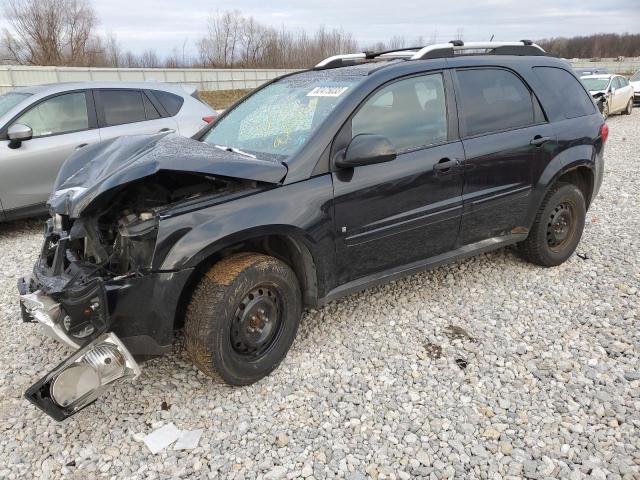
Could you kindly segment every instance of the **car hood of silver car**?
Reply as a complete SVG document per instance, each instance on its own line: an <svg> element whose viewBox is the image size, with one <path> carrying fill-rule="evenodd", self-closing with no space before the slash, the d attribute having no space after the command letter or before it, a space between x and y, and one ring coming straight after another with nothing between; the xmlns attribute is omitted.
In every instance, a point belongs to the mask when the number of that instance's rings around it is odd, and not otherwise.
<svg viewBox="0 0 640 480"><path fill-rule="evenodd" d="M171 133L163 133L152 135L125 136L86 147L71 156L63 165L54 184L54 191L49 200L49 205L54 212L67 215L76 218L103 193L163 171L187 172L250 180L274 184L283 181L288 169L282 162L255 159L241 154L224 150L208 144Z"/></svg>

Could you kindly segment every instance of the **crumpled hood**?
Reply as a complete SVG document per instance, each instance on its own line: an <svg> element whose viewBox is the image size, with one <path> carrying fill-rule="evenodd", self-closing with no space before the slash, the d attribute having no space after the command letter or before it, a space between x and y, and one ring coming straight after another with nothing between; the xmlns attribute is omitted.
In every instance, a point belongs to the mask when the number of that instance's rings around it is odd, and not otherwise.
<svg viewBox="0 0 640 480"><path fill-rule="evenodd" d="M71 156L63 165L54 184L54 191L48 203L55 212L76 217L103 193L136 180L151 176L161 171L173 171L197 173L273 183L280 183L288 172L286 166L276 161L254 159L235 153L222 150L211 145L171 133L163 133L152 135L125 136L88 146Z"/></svg>

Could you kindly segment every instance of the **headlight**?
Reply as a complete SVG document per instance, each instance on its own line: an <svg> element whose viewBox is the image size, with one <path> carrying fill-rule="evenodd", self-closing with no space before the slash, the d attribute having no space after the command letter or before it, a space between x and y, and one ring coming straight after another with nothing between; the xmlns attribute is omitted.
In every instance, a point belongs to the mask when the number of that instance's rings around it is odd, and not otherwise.
<svg viewBox="0 0 640 480"><path fill-rule="evenodd" d="M53 229L55 232L59 232L64 230L64 224L62 215L58 214L53 214L52 219Z"/></svg>
<svg viewBox="0 0 640 480"><path fill-rule="evenodd" d="M24 393L26 398L57 420L62 420L70 416L91 403L97 398L112 384L117 380L137 377L140 373L139 367L129 352L115 334L107 333L80 349L31 387Z"/></svg>

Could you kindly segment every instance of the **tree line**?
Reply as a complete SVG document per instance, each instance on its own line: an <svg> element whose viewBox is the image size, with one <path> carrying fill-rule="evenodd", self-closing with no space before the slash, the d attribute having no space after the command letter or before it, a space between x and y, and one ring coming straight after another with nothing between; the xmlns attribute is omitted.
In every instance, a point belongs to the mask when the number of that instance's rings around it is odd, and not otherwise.
<svg viewBox="0 0 640 480"><path fill-rule="evenodd" d="M158 67L253 68L303 68L312 66L324 58L335 54L367 50L380 51L435 43L437 36L419 37L410 41L406 37L398 36L370 45L359 45L352 34L339 28L329 29L321 27L312 33L271 27L237 11L215 12L208 17L205 34L196 42L197 54L187 54L186 42L162 57L153 49L137 54L123 49L115 36L110 34L100 35L97 29L100 21L88 0L5 0L4 13L8 23L0 38L0 64L114 67ZM597 34L568 38L562 37L543 39L537 42L551 54L566 58L593 58L627 56L640 56L640 34ZM462 29L458 29L457 39L463 39Z"/></svg>

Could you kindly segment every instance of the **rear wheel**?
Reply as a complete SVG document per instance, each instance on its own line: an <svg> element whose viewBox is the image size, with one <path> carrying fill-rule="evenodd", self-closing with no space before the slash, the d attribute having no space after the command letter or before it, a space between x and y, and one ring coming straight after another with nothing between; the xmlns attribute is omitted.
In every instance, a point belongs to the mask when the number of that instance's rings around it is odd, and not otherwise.
<svg viewBox="0 0 640 480"><path fill-rule="evenodd" d="M526 260L545 267L556 266L567 260L574 252L580 240L584 228L586 212L586 204L581 190L576 185L565 183L558 183L552 187L545 197L536 216L533 226L527 239L519 244L519 248L522 255Z"/></svg>
<svg viewBox="0 0 640 480"><path fill-rule="evenodd" d="M242 253L221 260L208 271L195 290L187 310L185 322L185 347L192 361L204 373L219 381L234 385L246 385L256 382L273 371L286 355L296 335L301 315L302 306L300 288L295 274L288 265L273 257L255 253Z"/></svg>
<svg viewBox="0 0 640 480"><path fill-rule="evenodd" d="M633 105L633 99L630 99L628 103L626 108L623 113L627 115L629 115L632 113Z"/></svg>

